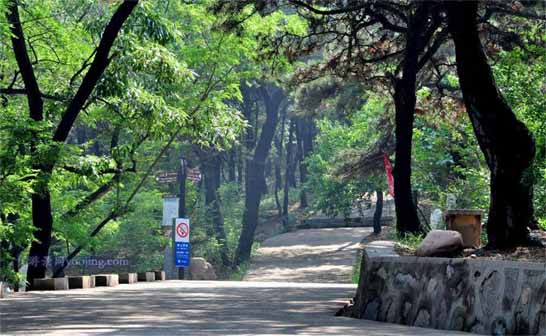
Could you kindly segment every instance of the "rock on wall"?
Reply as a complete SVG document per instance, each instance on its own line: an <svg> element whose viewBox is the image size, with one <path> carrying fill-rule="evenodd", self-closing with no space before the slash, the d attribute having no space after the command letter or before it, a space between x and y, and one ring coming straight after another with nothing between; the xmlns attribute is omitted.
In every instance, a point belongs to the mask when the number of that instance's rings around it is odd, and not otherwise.
<svg viewBox="0 0 546 336"><path fill-rule="evenodd" d="M432 328L465 331L483 334L503 335L507 334L546 335L546 270L544 264L522 262L437 258L381 256L374 250L364 255L360 280L354 305L346 314L358 318Z"/></svg>

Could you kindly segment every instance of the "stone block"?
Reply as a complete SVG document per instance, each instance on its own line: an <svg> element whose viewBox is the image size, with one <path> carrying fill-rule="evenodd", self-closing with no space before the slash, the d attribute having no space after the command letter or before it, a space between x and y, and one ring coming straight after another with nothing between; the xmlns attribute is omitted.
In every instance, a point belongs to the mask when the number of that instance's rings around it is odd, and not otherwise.
<svg viewBox="0 0 546 336"><path fill-rule="evenodd" d="M4 297L5 297L4 286L3 282L0 282L0 299Z"/></svg>
<svg viewBox="0 0 546 336"><path fill-rule="evenodd" d="M95 286L97 287L101 286L104 287L110 287L117 286L119 283L119 278L117 274L101 274L97 275L94 275L95 281Z"/></svg>
<svg viewBox="0 0 546 336"><path fill-rule="evenodd" d="M69 289L69 285L68 278L64 277L60 278L48 278L34 279L33 290L67 290Z"/></svg>
<svg viewBox="0 0 546 336"><path fill-rule="evenodd" d="M165 276L165 272L163 271L156 271L154 272L155 276L155 280L158 281L164 281L166 277Z"/></svg>
<svg viewBox="0 0 546 336"><path fill-rule="evenodd" d="M92 283L91 279L93 278L90 276L70 276L68 277L69 289L84 289L91 288Z"/></svg>
<svg viewBox="0 0 546 336"><path fill-rule="evenodd" d="M146 282L155 281L155 273L153 272L139 272L138 275L138 281L141 282Z"/></svg>
<svg viewBox="0 0 546 336"><path fill-rule="evenodd" d="M122 273L120 274L119 275L119 283L122 284L130 284L135 283L138 281L138 277L137 273Z"/></svg>

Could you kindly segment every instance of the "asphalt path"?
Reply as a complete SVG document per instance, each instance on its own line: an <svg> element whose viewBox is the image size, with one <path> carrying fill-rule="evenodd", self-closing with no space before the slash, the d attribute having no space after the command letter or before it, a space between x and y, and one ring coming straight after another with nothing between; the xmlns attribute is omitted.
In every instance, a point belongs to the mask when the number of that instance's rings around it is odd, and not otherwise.
<svg viewBox="0 0 546 336"><path fill-rule="evenodd" d="M331 284L274 282L182 281L160 281L80 290L20 293L0 300L0 335L239 335L348 335L387 336L410 335L418 336L439 335L466 335L460 333L408 327L371 321L334 316L335 312L354 294L355 286L350 284Z"/></svg>

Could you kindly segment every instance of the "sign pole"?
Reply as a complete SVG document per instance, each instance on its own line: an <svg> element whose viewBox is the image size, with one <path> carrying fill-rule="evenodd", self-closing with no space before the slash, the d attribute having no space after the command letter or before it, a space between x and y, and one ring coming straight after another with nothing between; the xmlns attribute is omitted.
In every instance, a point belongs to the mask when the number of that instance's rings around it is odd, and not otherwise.
<svg viewBox="0 0 546 336"><path fill-rule="evenodd" d="M186 171L186 160L181 156L180 163L178 172L179 192L179 199L178 214L178 218L186 218L186 180L187 176ZM184 267L178 267L178 279L185 279L185 271ZM176 234L175 229L177 228L173 227L173 246L176 245L174 241Z"/></svg>

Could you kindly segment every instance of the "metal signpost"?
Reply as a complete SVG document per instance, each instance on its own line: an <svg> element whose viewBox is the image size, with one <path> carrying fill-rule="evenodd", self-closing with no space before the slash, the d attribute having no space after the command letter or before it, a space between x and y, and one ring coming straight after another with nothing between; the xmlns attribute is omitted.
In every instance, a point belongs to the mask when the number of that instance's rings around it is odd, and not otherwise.
<svg viewBox="0 0 546 336"><path fill-rule="evenodd" d="M173 242L172 247L165 248L165 263L164 267L168 279L184 279L185 273L184 268L189 266L190 258L189 225L189 219L186 218L186 179L198 184L202 177L200 170L197 168L188 168L186 160L182 157L177 172L169 171L160 172L156 177L157 183L172 185L178 183L178 195L165 195L163 205L163 218L162 225L166 234L170 234Z"/></svg>
<svg viewBox="0 0 546 336"><path fill-rule="evenodd" d="M190 263L190 220L187 218L175 218L173 225L174 244L175 252L174 254L175 264L176 267L188 267Z"/></svg>

